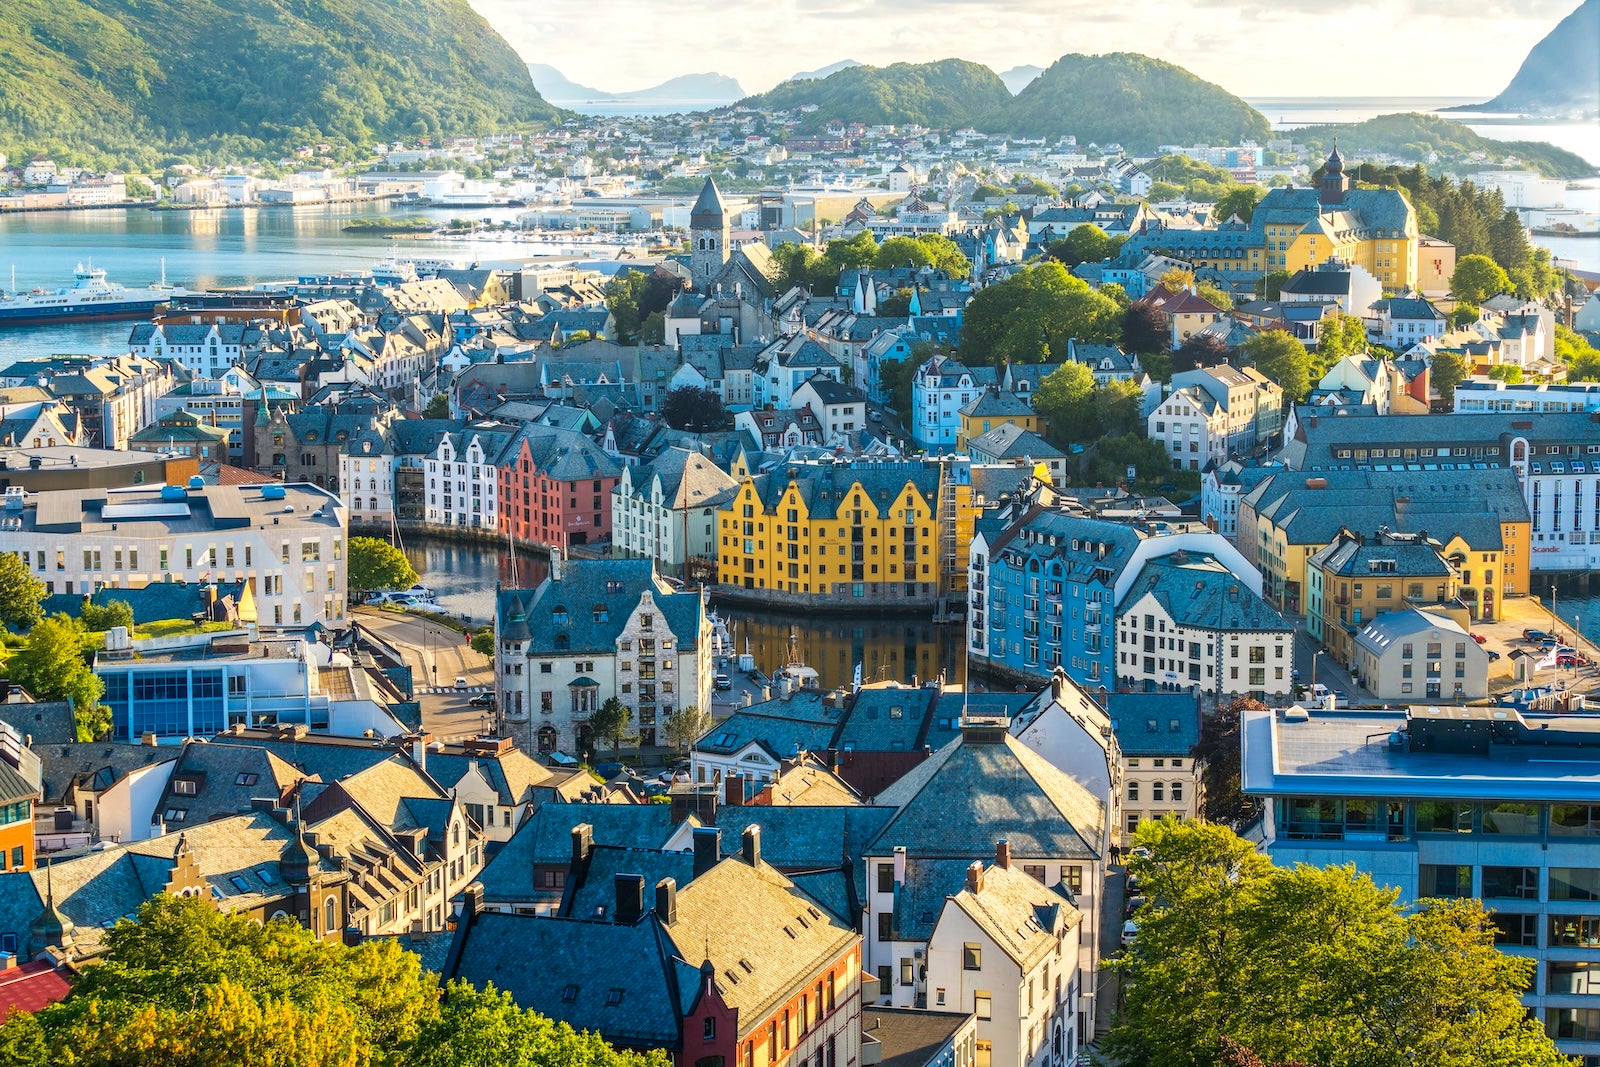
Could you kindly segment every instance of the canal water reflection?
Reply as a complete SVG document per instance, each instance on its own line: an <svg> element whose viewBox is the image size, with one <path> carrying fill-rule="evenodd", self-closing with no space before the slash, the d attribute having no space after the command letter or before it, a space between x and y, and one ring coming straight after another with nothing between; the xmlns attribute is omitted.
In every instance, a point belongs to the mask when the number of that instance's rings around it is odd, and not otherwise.
<svg viewBox="0 0 1600 1067"><path fill-rule="evenodd" d="M817 670L824 687L849 686L857 663L861 663L863 680L927 681L947 670L950 684L964 682L963 629L960 625L936 625L926 619L809 615L756 611L712 599L712 605L727 623L737 652L744 653L747 645L757 667L768 674L789 660L791 629L800 659ZM548 575L548 561L519 548L514 557L504 546L414 538L405 541L405 553L444 610L480 625L491 621L496 583L511 587L536 585Z"/></svg>

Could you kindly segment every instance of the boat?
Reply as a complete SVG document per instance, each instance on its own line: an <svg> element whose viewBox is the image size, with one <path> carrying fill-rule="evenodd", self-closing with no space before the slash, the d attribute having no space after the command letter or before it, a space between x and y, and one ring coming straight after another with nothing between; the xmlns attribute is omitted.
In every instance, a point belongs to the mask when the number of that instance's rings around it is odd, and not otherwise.
<svg viewBox="0 0 1600 1067"><path fill-rule="evenodd" d="M0 295L0 326L31 325L59 322L132 320L148 318L178 298L201 295L163 282L136 289L131 289L107 280L105 269L79 264L74 272L72 285L51 291L36 289L26 292L16 292L13 270L13 289Z"/></svg>
<svg viewBox="0 0 1600 1067"><path fill-rule="evenodd" d="M727 659L731 657L733 649L731 638L726 622L715 609L711 609L707 616L707 622L711 625L712 656L719 661Z"/></svg>
<svg viewBox="0 0 1600 1067"><path fill-rule="evenodd" d="M821 689L819 672L802 661L799 654L799 638L797 629L791 626L789 638L789 657L787 662L772 674L772 680L784 694L801 689L816 690Z"/></svg>

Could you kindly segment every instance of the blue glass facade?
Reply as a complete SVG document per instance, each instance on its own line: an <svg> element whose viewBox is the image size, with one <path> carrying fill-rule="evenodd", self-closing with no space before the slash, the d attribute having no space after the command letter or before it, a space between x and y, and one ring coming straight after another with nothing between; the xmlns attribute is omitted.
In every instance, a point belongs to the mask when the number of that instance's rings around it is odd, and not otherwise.
<svg viewBox="0 0 1600 1067"><path fill-rule="evenodd" d="M119 740L138 740L146 731L165 738L216 734L228 726L227 684L221 667L154 670L132 670L102 669L106 703L112 711L114 737Z"/></svg>

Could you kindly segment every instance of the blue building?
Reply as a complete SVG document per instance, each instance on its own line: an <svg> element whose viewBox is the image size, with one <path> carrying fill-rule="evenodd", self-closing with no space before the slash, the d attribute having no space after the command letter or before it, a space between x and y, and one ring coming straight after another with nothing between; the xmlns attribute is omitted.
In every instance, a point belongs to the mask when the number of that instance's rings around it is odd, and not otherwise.
<svg viewBox="0 0 1600 1067"><path fill-rule="evenodd" d="M1148 561L1183 552L1220 561L1254 596L1260 596L1261 576L1226 539L1199 524L1181 525L1164 522L1127 522L1090 517L1065 507L1041 505L1040 500L1054 494L1038 486L978 525L969 557L968 651L974 660L1005 676L1043 681L1059 666L1073 681L1090 689L1117 686L1116 620L1126 598L1130 601L1135 579Z"/></svg>

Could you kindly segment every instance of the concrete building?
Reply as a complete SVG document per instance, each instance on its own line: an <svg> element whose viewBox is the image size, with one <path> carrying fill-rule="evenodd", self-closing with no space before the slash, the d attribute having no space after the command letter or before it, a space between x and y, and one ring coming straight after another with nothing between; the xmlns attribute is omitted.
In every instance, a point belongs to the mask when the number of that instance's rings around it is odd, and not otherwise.
<svg viewBox="0 0 1600 1067"><path fill-rule="evenodd" d="M1600 945L1600 806L1600 716L1587 714L1525 715L1506 708L1414 707L1397 712L1246 711L1242 722L1242 789L1265 802L1260 846L1279 866L1349 864L1398 891L1402 905L1428 897L1479 897L1494 911L1495 941L1502 951L1538 961L1533 984L1521 999L1567 1055L1600 1057L1600 1000L1588 979L1588 961Z"/></svg>
<svg viewBox="0 0 1600 1067"><path fill-rule="evenodd" d="M714 561L717 557L717 510L730 501L739 484L703 454L672 446L646 466L624 466L612 492L613 551L620 555L654 559L665 572L683 576L687 559Z"/></svg>
<svg viewBox="0 0 1600 1067"><path fill-rule="evenodd" d="M196 477L186 486L141 486L107 490L42 492L30 495L15 487L7 491L0 517L0 550L20 556L50 593L90 594L103 587L141 588L157 582L221 580L246 584L253 602L254 620L263 628L344 627L346 598L345 513L339 498L323 489L305 484L246 486L200 484Z"/></svg>
<svg viewBox="0 0 1600 1067"><path fill-rule="evenodd" d="M1354 673L1377 700L1397 703L1481 700L1487 698L1488 655L1453 618L1434 612L1410 608L1378 615L1356 634L1352 659Z"/></svg>

